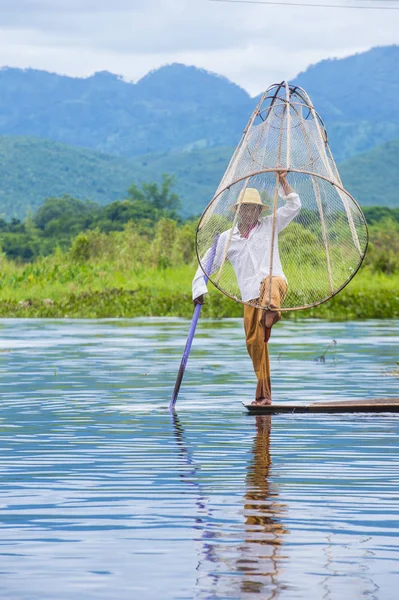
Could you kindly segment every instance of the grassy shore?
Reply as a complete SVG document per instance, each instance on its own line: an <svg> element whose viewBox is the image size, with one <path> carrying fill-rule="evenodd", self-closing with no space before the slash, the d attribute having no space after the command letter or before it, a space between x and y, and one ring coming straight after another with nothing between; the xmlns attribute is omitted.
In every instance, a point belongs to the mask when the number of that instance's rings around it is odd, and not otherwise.
<svg viewBox="0 0 399 600"><path fill-rule="evenodd" d="M196 265L185 265L175 269L138 269L111 263L89 262L85 264L74 264L65 261L63 256L56 255L27 266L18 266L11 262L3 261L0 279L0 317L81 318L97 318L159 316L191 317L193 310L191 299L191 281ZM382 318L399 318L399 275L374 274L364 267L343 291L326 303L311 309L283 313L285 318L319 318L335 320ZM222 318L242 316L243 306L231 300L209 285L209 292L202 313L204 317Z"/></svg>

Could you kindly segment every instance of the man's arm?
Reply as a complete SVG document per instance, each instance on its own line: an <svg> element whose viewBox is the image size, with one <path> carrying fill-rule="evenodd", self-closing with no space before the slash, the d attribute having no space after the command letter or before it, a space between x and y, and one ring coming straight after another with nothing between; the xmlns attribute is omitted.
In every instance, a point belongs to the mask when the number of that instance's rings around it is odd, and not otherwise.
<svg viewBox="0 0 399 600"><path fill-rule="evenodd" d="M193 279L192 284L192 297L195 304L203 304L204 299L203 297L208 291L204 278L205 276L201 266L199 266ZM224 245L223 240L227 239L225 234L229 232L225 232L219 238L211 270L208 274L208 276L213 274L219 267L221 263ZM212 250L210 247L201 260L201 264L207 265Z"/></svg>
<svg viewBox="0 0 399 600"><path fill-rule="evenodd" d="M203 304L204 300L204 296L207 292L207 284L205 284L204 273L200 265L196 272L192 282L192 297L195 304ZM209 249L204 257L205 261L209 256Z"/></svg>
<svg viewBox="0 0 399 600"><path fill-rule="evenodd" d="M287 172L277 173L283 192L284 193L279 195L286 201L285 205L277 210L277 231L280 232L295 218L300 211L301 207L301 202L299 196L288 182L286 178Z"/></svg>

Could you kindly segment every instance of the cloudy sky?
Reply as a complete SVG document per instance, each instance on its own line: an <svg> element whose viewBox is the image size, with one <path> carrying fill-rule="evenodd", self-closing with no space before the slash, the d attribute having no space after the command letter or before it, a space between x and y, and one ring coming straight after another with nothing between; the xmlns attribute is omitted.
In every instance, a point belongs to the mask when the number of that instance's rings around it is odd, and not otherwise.
<svg viewBox="0 0 399 600"><path fill-rule="evenodd" d="M0 0L0 64L24 68L32 67L75 76L87 76L96 71L106 70L123 75L128 80L136 81L150 70L172 62L191 64L225 75L254 95L276 80L290 79L310 64L329 57L341 57L368 49L373 46L399 43L399 10L368 10L319 8L214 2L210 0ZM301 0L307 3L343 4L365 6L399 6L399 0ZM299 0L279 0L295 2Z"/></svg>

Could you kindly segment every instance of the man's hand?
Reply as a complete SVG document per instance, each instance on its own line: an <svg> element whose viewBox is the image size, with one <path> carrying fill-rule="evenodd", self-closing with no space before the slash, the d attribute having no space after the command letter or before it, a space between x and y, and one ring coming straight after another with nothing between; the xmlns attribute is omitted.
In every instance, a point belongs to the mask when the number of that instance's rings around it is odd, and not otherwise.
<svg viewBox="0 0 399 600"><path fill-rule="evenodd" d="M204 295L201 295L199 296L193 300L195 307L198 304L203 305L204 303Z"/></svg>
<svg viewBox="0 0 399 600"><path fill-rule="evenodd" d="M284 171L280 172L276 172L276 176L278 177L279 182L281 185L286 196L290 194L291 193L295 193L293 188L290 185L287 180L287 176L288 172L287 171Z"/></svg>

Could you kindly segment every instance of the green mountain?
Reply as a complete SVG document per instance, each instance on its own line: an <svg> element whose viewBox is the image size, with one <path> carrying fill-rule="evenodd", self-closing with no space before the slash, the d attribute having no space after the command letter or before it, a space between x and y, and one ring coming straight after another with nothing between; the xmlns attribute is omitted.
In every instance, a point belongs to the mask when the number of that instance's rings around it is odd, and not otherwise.
<svg viewBox="0 0 399 600"><path fill-rule="evenodd" d="M182 197L185 214L197 214L202 211L213 196L231 157L234 147L229 147L158 156L147 156L143 163L136 162L141 177L158 179L158 174L164 172L176 174L177 188ZM361 206L386 206L399 208L399 138L380 145L366 152L358 154L337 164L345 188L351 193Z"/></svg>
<svg viewBox="0 0 399 600"><path fill-rule="evenodd" d="M87 78L73 78L31 69L24 70L5 67L0 70L0 135L23 135L45 138L64 143L129 157L150 153L194 148L237 143L253 105L248 93L225 78L194 67L177 64L173 64L149 73L136 84L126 82L118 76L107 72L101 72Z"/></svg>
<svg viewBox="0 0 399 600"><path fill-rule="evenodd" d="M182 198L184 216L200 213L212 197L230 158L233 148L218 148L180 153L167 153L145 156L138 159L131 159L98 153L88 150L38 138L0 136L0 216L6 219L25 217L28 209L34 210L40 206L46 197L61 197L64 193L80 199L88 199L104 204L126 197L126 191L133 182L160 181L163 173L173 173L176 177L176 190Z"/></svg>
<svg viewBox="0 0 399 600"><path fill-rule="evenodd" d="M48 197L69 194L81 199L92 199L104 204L121 197L134 180L135 175L131 161L120 157L105 155L51 141L25 137L16 137L0 136L0 216L7 219L14 217L21 218L25 216L28 208L35 210Z"/></svg>
<svg viewBox="0 0 399 600"><path fill-rule="evenodd" d="M169 173L175 175L176 189L182 200L182 216L196 215L200 214L213 197L221 179L227 167L234 150L234 146L229 147L221 147L177 153L167 153L155 155L148 155L134 162L135 168L140 181L159 181L162 173Z"/></svg>
<svg viewBox="0 0 399 600"><path fill-rule="evenodd" d="M151 72L136 83L127 82L120 77L107 72L101 72L87 78L73 78L31 69L24 70L6 67L0 70L0 135L33 136L131 158L147 154L177 152L236 145L256 103L247 92L224 77L193 67L177 64L172 64ZM334 156L340 161L391 139L399 138L399 105L396 101L399 89L399 46L385 46L346 58L322 61L296 76L294 82L307 90L326 124Z"/></svg>
<svg viewBox="0 0 399 600"><path fill-rule="evenodd" d="M327 59L310 66L296 77L293 83L302 87L307 91L324 120L328 122L385 122L392 123L399 120L399 103L394 100L399 92L399 73L398 69L399 55L399 46L392 45L379 47L340 59Z"/></svg>
<svg viewBox="0 0 399 600"><path fill-rule="evenodd" d="M328 59L311 66L304 72L299 74L292 83L303 87L310 96L317 110L326 124L333 155L339 160L345 159L391 139L399 138L399 103L395 100L399 93L399 46L376 47L376 48L341 59Z"/></svg>
<svg viewBox="0 0 399 600"><path fill-rule="evenodd" d="M172 153L159 153L134 159L112 156L36 138L0 136L0 159L2 167L0 173L0 216L7 219L14 217L23 218L29 208L33 211L40 206L46 197L68 195L81 199L88 199L104 204L125 197L127 189L133 182L160 181L163 173L170 173L176 176L176 189L182 200L184 216L201 213L213 196L233 152L234 147L223 147ZM341 163L339 167L345 186L362 205L377 205L398 207L399 171L397 160L399 149L399 140L394 140Z"/></svg>
<svg viewBox="0 0 399 600"><path fill-rule="evenodd" d="M399 208L399 139L378 146L370 151L360 154L339 164L339 170L344 185L362 206L387 206Z"/></svg>

